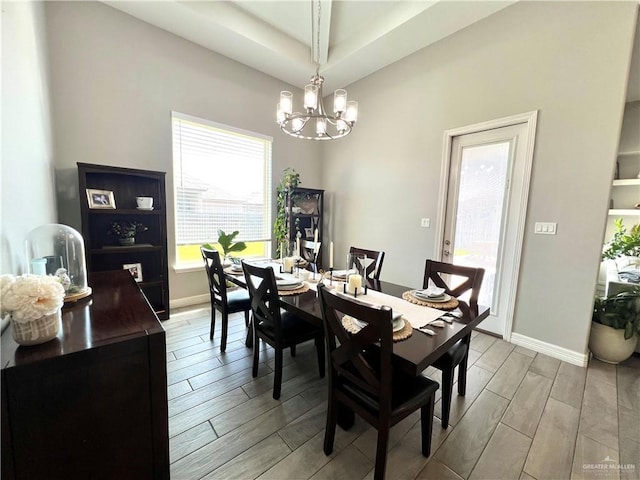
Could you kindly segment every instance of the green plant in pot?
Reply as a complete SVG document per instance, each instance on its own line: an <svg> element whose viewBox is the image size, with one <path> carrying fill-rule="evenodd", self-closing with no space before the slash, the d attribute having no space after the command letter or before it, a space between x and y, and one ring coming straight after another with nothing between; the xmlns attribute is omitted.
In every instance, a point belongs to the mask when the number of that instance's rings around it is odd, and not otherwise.
<svg viewBox="0 0 640 480"><path fill-rule="evenodd" d="M239 235L239 231L235 231L229 234L220 229L218 232L218 238L217 242L222 249L224 257L230 259L231 253L234 252L239 252L244 250L247 248L245 242L234 242L235 238ZM208 243L203 245L206 249L214 249L214 247Z"/></svg>
<svg viewBox="0 0 640 480"><path fill-rule="evenodd" d="M277 205L276 218L273 227L273 232L276 243L276 251L278 256L285 256L288 252L289 243L287 222L288 218L286 210L286 201L287 193L293 189L297 188L300 183L300 174L290 167L284 170L280 182L276 189L276 201Z"/></svg>
<svg viewBox="0 0 640 480"><path fill-rule="evenodd" d="M606 244L602 254L602 260L612 260L616 261L624 257L640 257L640 224L633 225L629 230L624 226L622 218L615 219L615 231L611 240Z"/></svg>
<svg viewBox="0 0 640 480"><path fill-rule="evenodd" d="M131 245L135 244L135 237L137 234L148 230L148 227L138 222L126 220L124 221L113 221L107 233L116 237L121 245Z"/></svg>
<svg viewBox="0 0 640 480"><path fill-rule="evenodd" d="M589 343L589 348L596 358L609 363L618 363L627 359L635 350L640 332L640 286L608 297L596 297L592 319L592 326Z"/></svg>

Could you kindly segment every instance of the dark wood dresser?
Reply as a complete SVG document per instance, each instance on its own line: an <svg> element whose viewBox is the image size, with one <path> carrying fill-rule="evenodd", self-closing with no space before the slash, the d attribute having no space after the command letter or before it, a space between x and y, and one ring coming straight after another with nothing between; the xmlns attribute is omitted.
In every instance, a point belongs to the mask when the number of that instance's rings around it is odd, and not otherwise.
<svg viewBox="0 0 640 480"><path fill-rule="evenodd" d="M127 270L110 272L96 272L88 278L94 295L63 309L62 332L52 341L36 346L17 346L11 335L11 325L1 336L2 382L2 479L169 479L169 457L165 333L156 315Z"/></svg>

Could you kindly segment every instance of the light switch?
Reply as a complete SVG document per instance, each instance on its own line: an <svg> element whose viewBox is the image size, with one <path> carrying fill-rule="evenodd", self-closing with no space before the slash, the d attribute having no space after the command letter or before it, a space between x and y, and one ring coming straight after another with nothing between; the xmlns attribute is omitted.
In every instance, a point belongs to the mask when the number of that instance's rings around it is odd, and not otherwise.
<svg viewBox="0 0 640 480"><path fill-rule="evenodd" d="M555 235L557 227L557 223L553 222L535 222L534 233L538 234Z"/></svg>

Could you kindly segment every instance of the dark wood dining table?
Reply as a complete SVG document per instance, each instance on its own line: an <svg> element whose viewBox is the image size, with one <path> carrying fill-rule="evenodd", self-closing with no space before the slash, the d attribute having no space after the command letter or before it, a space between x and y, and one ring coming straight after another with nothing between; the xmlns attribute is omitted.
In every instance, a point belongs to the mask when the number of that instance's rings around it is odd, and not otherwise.
<svg viewBox="0 0 640 480"><path fill-rule="evenodd" d="M455 320L445 328L433 328L437 335L431 336L415 328L412 334L409 338L393 343L394 360L397 366L409 374L416 376L433 363L452 346L467 335L481 322L489 316L490 311L489 307L483 306L470 307L466 302L459 300L458 310L462 313L461 318ZM280 295L280 303L282 308L313 324L322 325L322 317L318 295L315 290L311 289L304 293L293 295ZM401 298L403 293L413 288L387 282L369 279L367 283L367 287L395 297ZM244 276L232 273L227 275L228 280L241 287L246 287Z"/></svg>

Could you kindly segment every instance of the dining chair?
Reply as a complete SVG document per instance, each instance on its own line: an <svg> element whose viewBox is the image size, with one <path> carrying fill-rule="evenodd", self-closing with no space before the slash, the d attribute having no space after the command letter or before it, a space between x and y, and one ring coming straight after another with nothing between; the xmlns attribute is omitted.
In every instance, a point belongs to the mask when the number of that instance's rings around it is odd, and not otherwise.
<svg viewBox="0 0 640 480"><path fill-rule="evenodd" d="M307 268L313 272L319 262L321 242L317 243L318 254L314 255L315 242L308 240L302 240L300 246L300 257L308 262Z"/></svg>
<svg viewBox="0 0 640 480"><path fill-rule="evenodd" d="M433 419L434 397L438 387L438 383L422 375L414 376L395 368L392 361L393 344L392 335L392 310L388 307L371 306L330 291L323 285L319 285L318 290L326 340L329 369L328 407L324 443L324 451L327 456L332 453L336 427L339 418L352 417L340 425L348 428L353 422L352 416L356 414L378 430L374 479L384 479L390 428L417 410L421 410L421 439L423 456L428 457L431 451L431 439ZM352 335L346 331L341 322L342 313L367 324L358 332Z"/></svg>
<svg viewBox="0 0 640 480"><path fill-rule="evenodd" d="M220 312L222 316L222 329L220 348L222 352L226 351L228 324L228 314L239 312L244 312L245 318L245 325L249 326L249 313L251 310L251 305L249 295L246 290L239 288L231 290L228 289L223 268L218 251L207 249L201 246L201 252L204 262L209 285L211 304L211 313L210 340L213 340L216 316L216 310Z"/></svg>
<svg viewBox="0 0 640 480"><path fill-rule="evenodd" d="M379 280L380 275L385 253L384 251L377 251L359 248L351 246L349 253L352 254L364 254L369 259L374 260L366 266L365 271L365 277L371 279ZM352 265L351 265L346 266L351 269ZM358 266L359 268L364 266Z"/></svg>
<svg viewBox="0 0 640 480"><path fill-rule="evenodd" d="M251 301L251 307L253 316L251 326L253 337L253 378L257 377L258 372L260 345L260 338L275 350L275 372L273 392L273 399L279 399L281 391L283 354L283 349L292 348L294 353L296 345L314 339L317 355L320 377L324 378L325 370L324 330L320 326L316 326L287 311L281 311L278 291L274 273L272 267L261 267L244 262L243 266L247 287Z"/></svg>
<svg viewBox="0 0 640 480"><path fill-rule="evenodd" d="M470 291L469 303L470 307L476 307L484 275L484 269L457 265L430 260L426 260L423 288L428 288L430 279L436 287L444 288L446 293L454 297L458 297ZM469 334L457 342L432 365L442 371L442 381L441 422L442 428L447 428L449 423L453 384L454 371L458 366L458 394L464 396L466 392L466 385L468 353L471 335ZM452 288L453 281L457 279L452 277L463 278L462 282Z"/></svg>

